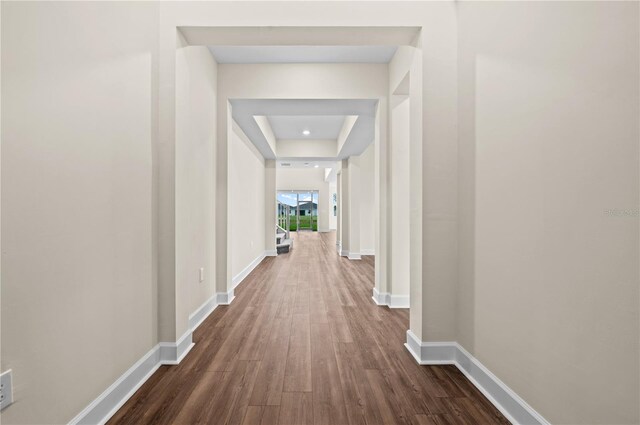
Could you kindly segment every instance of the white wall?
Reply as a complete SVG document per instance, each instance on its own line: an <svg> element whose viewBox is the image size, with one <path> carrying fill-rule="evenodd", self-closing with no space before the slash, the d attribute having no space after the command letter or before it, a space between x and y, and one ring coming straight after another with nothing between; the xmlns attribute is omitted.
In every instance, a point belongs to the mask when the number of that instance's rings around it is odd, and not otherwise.
<svg viewBox="0 0 640 425"><path fill-rule="evenodd" d="M363 153L359 156L360 176L359 210L360 224L360 252L364 255L375 255L375 216L376 212L375 203L374 185L375 181L375 146L372 142Z"/></svg>
<svg viewBox="0 0 640 425"><path fill-rule="evenodd" d="M408 295L410 288L409 281L410 259L409 255L410 243L409 208L411 196L409 170L410 155L409 150L409 98L394 107L391 112L391 120L390 157L390 216L389 221L391 225L391 275L389 293L396 295Z"/></svg>
<svg viewBox="0 0 640 425"><path fill-rule="evenodd" d="M350 259L360 259L361 254L360 251L361 236L360 227L360 217L361 177L359 156L352 156L342 162L341 172L343 177L344 198L343 207L344 216L343 223L345 223L342 241L342 250L345 251Z"/></svg>
<svg viewBox="0 0 640 425"><path fill-rule="evenodd" d="M319 191L318 198L318 231L329 231L329 213L331 210L331 205L329 202L329 183L324 181L324 168L290 168L290 169L276 168L276 186L277 190L314 190Z"/></svg>
<svg viewBox="0 0 640 425"><path fill-rule="evenodd" d="M231 274L235 277L253 261L264 253L265 247L265 160L234 121L229 146L229 218L231 255Z"/></svg>
<svg viewBox="0 0 640 425"><path fill-rule="evenodd" d="M328 202L329 214L329 230L337 230L337 215L334 215L333 208L334 203L333 202L334 194L337 194L337 181L329 182L329 198Z"/></svg>
<svg viewBox="0 0 640 425"><path fill-rule="evenodd" d="M2 424L67 423L157 343L157 302L155 289L153 163L156 90L154 64L157 42L157 4L149 3L2 3L2 12L2 353L2 370L13 369L14 404L1 412Z"/></svg>
<svg viewBox="0 0 640 425"><path fill-rule="evenodd" d="M440 7L427 15L429 20L422 28L422 59L411 66L410 100L410 117L411 137L410 146L411 212L410 225L411 285L416 280L423 284L416 293L411 292L411 330L424 341L449 341L456 338L457 326L457 309L456 302L458 274L458 247L457 243L458 219L457 178L458 123L457 80L457 27L456 2L438 2ZM422 135L415 144L415 132ZM420 314L421 324L416 323Z"/></svg>
<svg viewBox="0 0 640 425"><path fill-rule="evenodd" d="M585 2L567 3L465 3L459 6L461 167L461 246L464 250L460 291L460 341L486 366L553 424L639 423L639 413L639 222L637 213L639 202L639 42L638 3ZM628 215L607 212L615 210L632 212Z"/></svg>
<svg viewBox="0 0 640 425"><path fill-rule="evenodd" d="M274 230L277 223L277 203L276 174L277 170L276 165L276 160L272 159L265 159L265 185L264 194L265 198L264 209L265 251L265 255L272 256L277 256L276 245L276 240L274 236Z"/></svg>
<svg viewBox="0 0 640 425"><path fill-rule="evenodd" d="M215 122L216 113L217 65L206 47L202 46L186 46L180 38L176 61L176 263L177 304L176 326L179 336L187 329L187 318L215 294L214 249L214 210L214 178L216 129ZM204 267L204 282L199 282L199 269Z"/></svg>
<svg viewBox="0 0 640 425"><path fill-rule="evenodd" d="M337 140L322 140L314 139L312 140L278 140L276 143L276 153L279 158L284 158L303 157L310 158L335 157L337 154Z"/></svg>
<svg viewBox="0 0 640 425"><path fill-rule="evenodd" d="M348 138L350 133L358 119L358 115L352 115L345 117L345 119L336 141L336 148L337 154L340 154Z"/></svg>

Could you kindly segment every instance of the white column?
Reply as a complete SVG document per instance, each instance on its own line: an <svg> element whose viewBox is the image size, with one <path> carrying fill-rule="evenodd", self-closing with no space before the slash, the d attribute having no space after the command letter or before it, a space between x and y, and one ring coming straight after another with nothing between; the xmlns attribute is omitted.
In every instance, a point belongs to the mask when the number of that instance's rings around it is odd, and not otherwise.
<svg viewBox="0 0 640 425"><path fill-rule="evenodd" d="M388 301L389 307L409 308L410 276L410 233L406 227L407 211L407 206L412 195L410 191L410 184L409 127L409 101L407 95L402 102L397 99L391 113L391 138L389 159L391 180L389 193L390 205L389 223L391 227L391 232L389 240L391 246L390 253L390 278L387 290L389 294Z"/></svg>
<svg viewBox="0 0 640 425"><path fill-rule="evenodd" d="M342 183L341 172L340 170L337 174L336 192L337 196L336 203L337 207L336 228L336 246L339 255L341 253L342 239L341 234L342 230L342 226L341 224L343 212L342 213L341 198L342 194L341 193L342 189L341 187Z"/></svg>
<svg viewBox="0 0 640 425"><path fill-rule="evenodd" d="M375 137L374 141L375 149L375 169L374 173L375 179L374 185L375 209L374 213L375 223L375 276L374 299L378 302L378 294L387 292L390 281L390 227L389 182L390 178L388 157L389 157L388 129L390 125L387 115L387 99L381 99L376 110Z"/></svg>
<svg viewBox="0 0 640 425"><path fill-rule="evenodd" d="M352 156L348 160L348 168L347 172L348 176L349 208L349 251L348 258L352 260L361 260L360 247L360 176L359 157Z"/></svg>
<svg viewBox="0 0 640 425"><path fill-rule="evenodd" d="M340 193L341 205L340 223L341 233L341 250L340 255L345 256L349 256L350 246L350 196L351 196L349 184L349 162L345 158L342 162Z"/></svg>
<svg viewBox="0 0 640 425"><path fill-rule="evenodd" d="M277 205L276 198L277 194L276 189L276 162L272 159L266 159L265 162L265 224L265 254L268 256L277 256L276 245L276 233L275 229L277 221L276 211Z"/></svg>
<svg viewBox="0 0 640 425"><path fill-rule="evenodd" d="M219 304L230 304L234 297L231 272L231 240L229 236L230 222L229 224L230 210L229 193L228 189L229 181L228 173L229 165L229 145L231 141L231 132L233 131L232 108L225 96L220 96L218 100L218 138L216 154L216 221L216 291L220 294L218 300Z"/></svg>

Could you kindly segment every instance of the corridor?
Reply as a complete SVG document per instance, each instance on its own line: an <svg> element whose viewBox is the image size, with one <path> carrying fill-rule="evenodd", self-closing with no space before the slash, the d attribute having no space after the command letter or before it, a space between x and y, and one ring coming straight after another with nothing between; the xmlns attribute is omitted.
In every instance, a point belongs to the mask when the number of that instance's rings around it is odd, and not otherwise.
<svg viewBox="0 0 640 425"><path fill-rule="evenodd" d="M110 420L110 424L305 424L491 424L508 423L455 366L419 366L403 346L409 324L409 310L377 307L371 299L374 274L374 257L365 255L361 261L350 261L336 254L334 233L294 232L295 248L288 254L267 258L236 288L236 298L230 306L219 306L194 333L195 346L179 366L162 366Z"/></svg>

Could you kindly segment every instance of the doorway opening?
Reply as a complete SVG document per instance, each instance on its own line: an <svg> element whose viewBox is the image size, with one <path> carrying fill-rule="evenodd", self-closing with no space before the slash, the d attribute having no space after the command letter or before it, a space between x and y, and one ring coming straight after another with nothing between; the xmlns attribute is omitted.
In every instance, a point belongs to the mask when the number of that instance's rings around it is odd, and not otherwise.
<svg viewBox="0 0 640 425"><path fill-rule="evenodd" d="M315 190L299 190L297 191L278 191L277 195L278 215L278 225L282 228L288 231L318 231L318 209L319 191Z"/></svg>

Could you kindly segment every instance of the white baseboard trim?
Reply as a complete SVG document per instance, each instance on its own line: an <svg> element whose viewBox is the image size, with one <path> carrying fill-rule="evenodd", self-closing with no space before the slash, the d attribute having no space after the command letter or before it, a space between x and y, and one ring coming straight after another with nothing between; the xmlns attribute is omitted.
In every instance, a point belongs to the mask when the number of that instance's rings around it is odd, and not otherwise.
<svg viewBox="0 0 640 425"><path fill-rule="evenodd" d="M153 374L161 365L178 365L194 345L192 341L192 331L188 330L176 343L159 343L148 352L75 417L68 423L72 425L105 424L124 404Z"/></svg>
<svg viewBox="0 0 640 425"><path fill-rule="evenodd" d="M160 356L160 360L162 364L169 365L178 365L181 361L195 345L192 341L192 336L193 330L189 329L177 342L159 342Z"/></svg>
<svg viewBox="0 0 640 425"><path fill-rule="evenodd" d="M273 256L277 255L277 251L265 251L259 255L250 263L245 267L242 271L232 278L232 288L234 289L254 270L261 262L266 256ZM271 255L272 252L276 254Z"/></svg>
<svg viewBox="0 0 640 425"><path fill-rule="evenodd" d="M323 228L319 228L318 231L320 233L327 233L331 231L331 229Z"/></svg>
<svg viewBox="0 0 640 425"><path fill-rule="evenodd" d="M361 254L358 252L349 252L347 256L349 260L361 260Z"/></svg>
<svg viewBox="0 0 640 425"><path fill-rule="evenodd" d="M367 255L374 256L375 254L375 249L361 249L360 255Z"/></svg>
<svg viewBox="0 0 640 425"><path fill-rule="evenodd" d="M229 305L235 297L233 289L226 293L217 293L204 303L193 313L188 318L189 329L175 342L160 342L148 352L91 403L69 422L70 425L105 424L124 404L153 374L162 365L176 365L181 362L195 345L192 340L193 331L213 312L218 305ZM252 263L233 279L234 288L261 262L264 257L270 255L269 251L256 258Z"/></svg>
<svg viewBox="0 0 640 425"><path fill-rule="evenodd" d="M215 294L208 300L204 303L193 313L189 317L189 325L190 329L195 330L215 309L219 305L229 305L235 297L234 292L236 287L258 266L265 257L270 256L276 256L277 252L274 250L265 250L262 254L257 257L244 269L234 277L232 279L232 290L226 293L220 292Z"/></svg>
<svg viewBox="0 0 640 425"><path fill-rule="evenodd" d="M105 424L115 413L160 366L160 352L159 345L156 345L100 395L75 417L69 423L69 425L92 424Z"/></svg>
<svg viewBox="0 0 640 425"><path fill-rule="evenodd" d="M211 298L204 303L193 313L189 317L188 322L189 328L195 330L215 309L218 305L217 300L217 294L214 294Z"/></svg>
<svg viewBox="0 0 640 425"><path fill-rule="evenodd" d="M272 250L266 250L252 261L252 262L239 273L232 278L232 289L227 292L219 292L215 294L215 305L230 305L235 298L234 292L236 287L261 263L263 259L269 256L277 256L277 252ZM207 302L214 303L213 299Z"/></svg>
<svg viewBox="0 0 640 425"><path fill-rule="evenodd" d="M389 305L388 303L389 308L410 308L410 300L409 295L396 295L390 294L389 301Z"/></svg>
<svg viewBox="0 0 640 425"><path fill-rule="evenodd" d="M388 305L386 303L386 294L382 293L380 293L374 286L373 291L373 293L372 298L375 303L376 304L380 306Z"/></svg>
<svg viewBox="0 0 640 425"><path fill-rule="evenodd" d="M387 306L390 308L410 308L410 302L409 295L395 295L387 293L380 293L374 286L372 298L377 305L383 306Z"/></svg>
<svg viewBox="0 0 640 425"><path fill-rule="evenodd" d="M340 256L347 257L349 256L349 251L344 249L341 246L338 251L338 253Z"/></svg>
<svg viewBox="0 0 640 425"><path fill-rule="evenodd" d="M519 424L550 425L548 421L528 404L460 345L456 342L422 342L408 329L406 348L420 365L441 365L446 364L455 365L512 424Z"/></svg>
<svg viewBox="0 0 640 425"><path fill-rule="evenodd" d="M216 293L217 304L220 305L230 305L233 300L235 299L234 290L235 289L231 289L231 290L225 293L223 292Z"/></svg>

